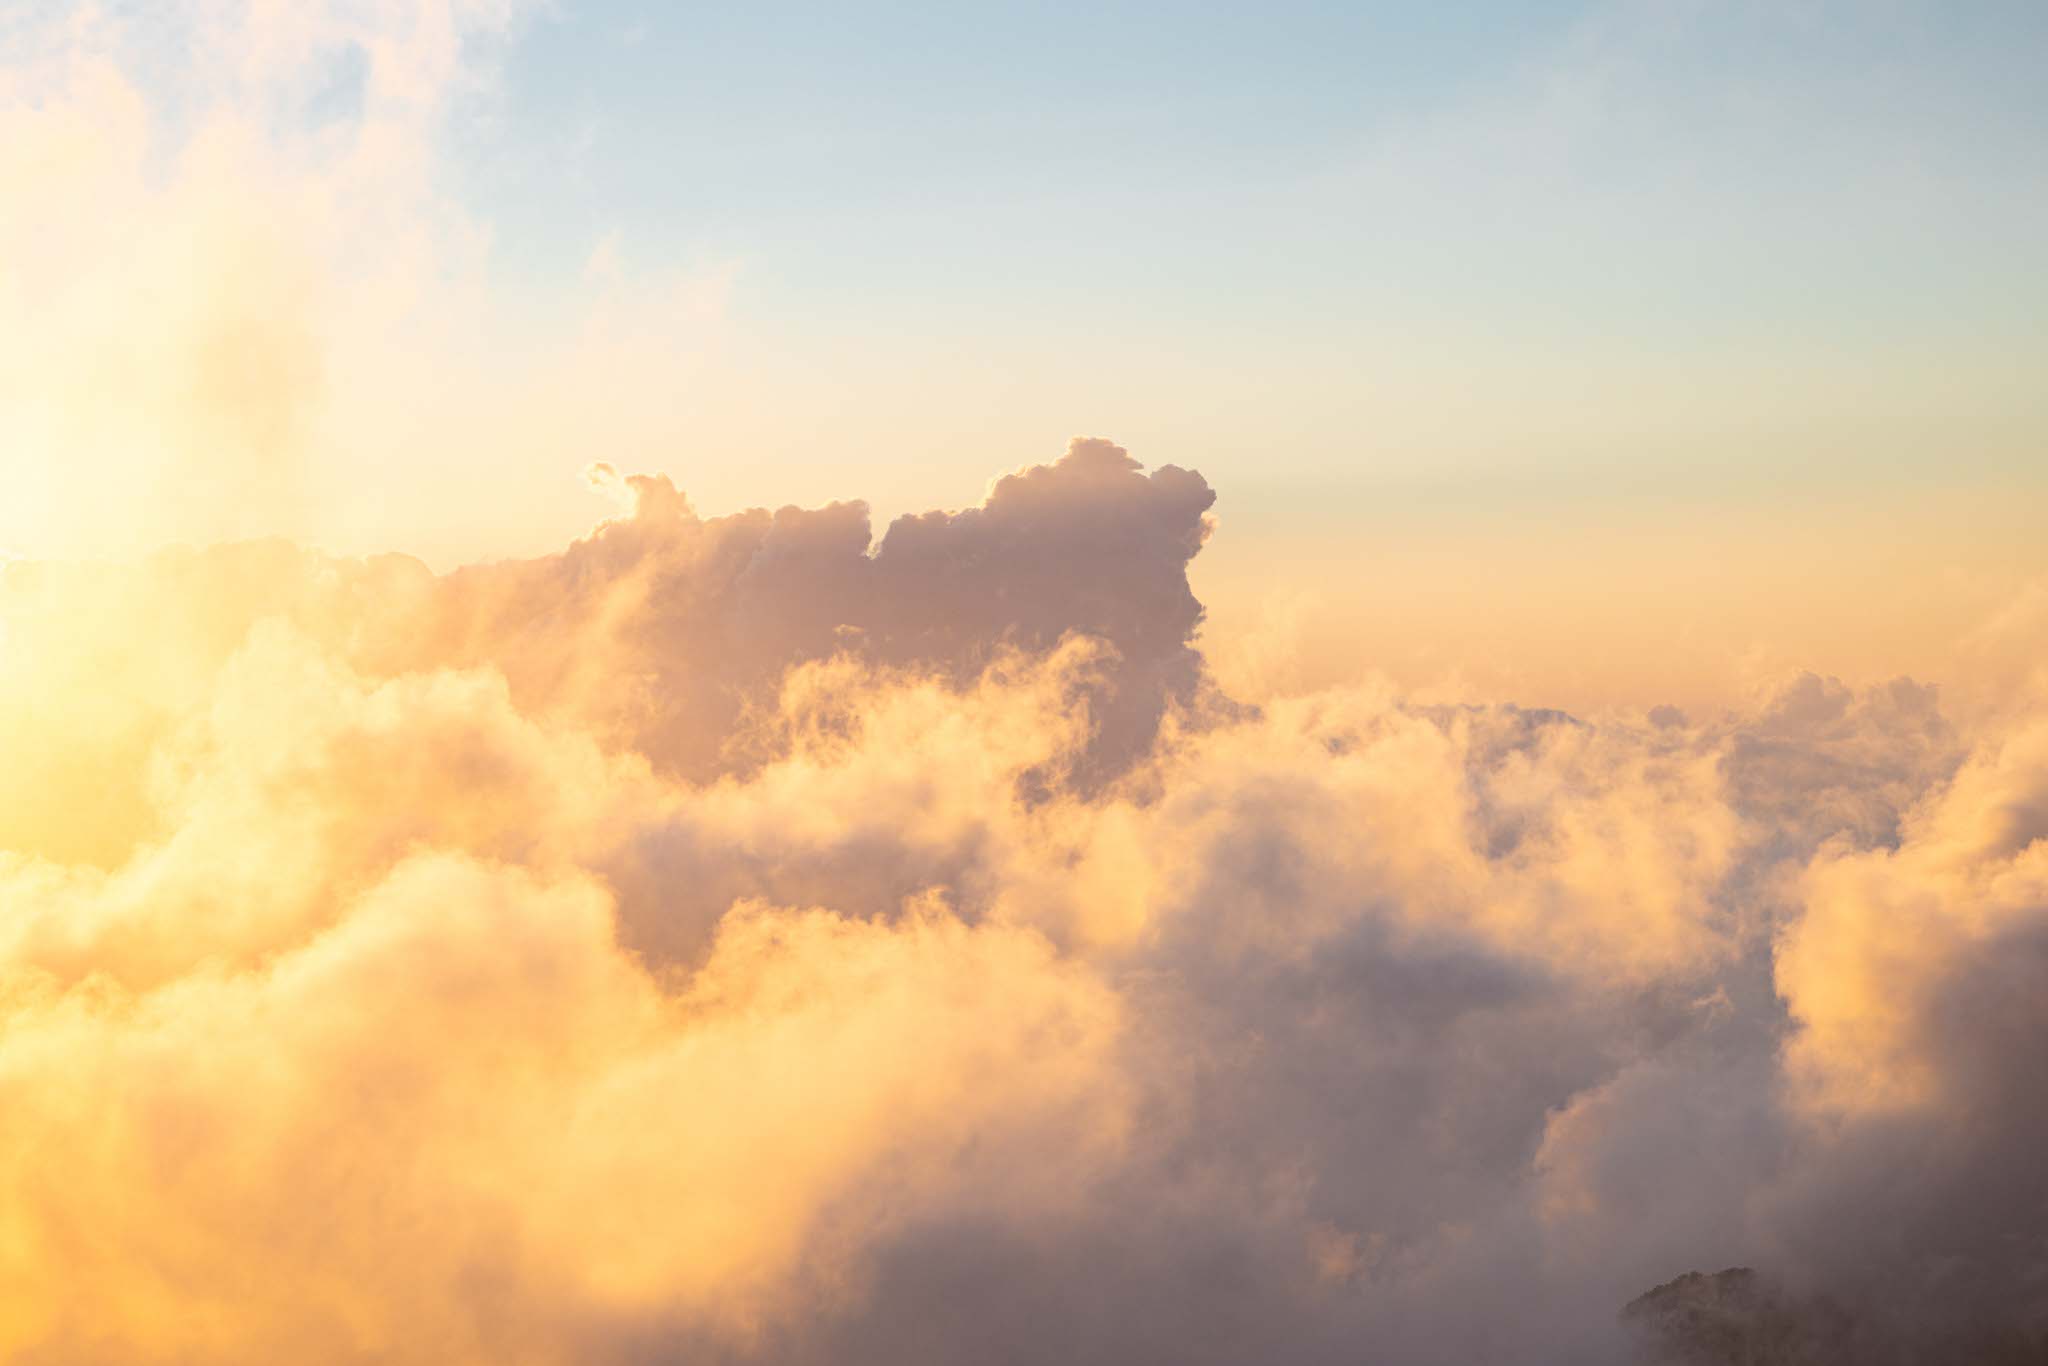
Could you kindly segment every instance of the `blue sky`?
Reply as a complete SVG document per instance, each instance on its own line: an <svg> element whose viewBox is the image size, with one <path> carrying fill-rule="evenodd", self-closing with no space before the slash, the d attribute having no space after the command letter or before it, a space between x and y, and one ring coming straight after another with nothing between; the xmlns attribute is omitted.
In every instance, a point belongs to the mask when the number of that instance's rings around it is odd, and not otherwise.
<svg viewBox="0 0 2048 1366"><path fill-rule="evenodd" d="M509 259L560 269L614 233L637 255L741 256L769 308L790 290L818 311L857 307L927 317L988 300L1043 320L1079 299L1181 325L1268 319L1341 335L1346 307L1417 310L1419 292L1453 325L1472 312L1683 341L1787 322L1832 333L1894 318L1938 326L1960 308L1992 327L2014 327L2039 299L2018 280L2041 225L2048 106L2035 89L2048 13L2031 5L1417 5L1156 6L740 6L560 4L509 49L491 111L452 163Z"/></svg>
<svg viewBox="0 0 2048 1366"><path fill-rule="evenodd" d="M2040 242L2048 238L2048 104L2034 87L2048 43L2048 10L2024 4L1569 4L1188 6L724 6L563 3L524 28L448 162L464 200L491 225L497 264L544 295L604 240L637 266L728 263L736 347L797 372L1018 397L1055 430L1169 439L1243 485L1536 474L1726 479L1797 464L1910 481L1927 468L2013 474L2039 442L2023 372L2045 358ZM1813 380L1807 405L1766 393L1758 443L1688 441L1699 415L1657 403L1659 386L1739 396L1804 372ZM1870 436L1942 419L1988 424L1928 466ZM1427 405L1514 404L1525 387L1542 395L1522 424L1475 419L1463 433L1440 430ZM767 464L824 431L763 439ZM1892 396L1868 420L1844 411L1872 392ZM1618 412L1605 426L1573 416L1598 403ZM1261 430L1281 448L1234 457ZM889 421L855 403L851 426ZM1360 396L1394 389L1388 413Z"/></svg>

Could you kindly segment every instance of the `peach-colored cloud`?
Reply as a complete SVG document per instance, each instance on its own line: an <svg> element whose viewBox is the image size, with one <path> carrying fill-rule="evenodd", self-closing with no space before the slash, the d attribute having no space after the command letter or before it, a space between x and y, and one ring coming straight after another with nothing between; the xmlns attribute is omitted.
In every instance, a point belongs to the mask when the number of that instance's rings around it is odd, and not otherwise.
<svg viewBox="0 0 2048 1366"><path fill-rule="evenodd" d="M859 505L701 518L666 479L613 474L631 508L558 554L437 573L406 557L342 560L274 541L166 553L130 565L14 562L0 579L0 716L13 760L0 785L0 1279L0 1355L32 1360L956 1360L988 1353L1090 1360L1616 1360L1618 1305L1685 1268L1747 1260L1837 1292L1895 1341L1957 1343L1958 1324L2025 1325L2028 1281L2025 1138L2040 1128L2019 1076L2039 1034L2040 727L1961 731L1920 684L1857 689L1807 674L1722 717L1421 704L1381 685L1227 698L1207 673L1186 578L1212 496L1201 478L1083 440L1062 459L997 482L983 507L898 522L876 544ZM1957 1257L1994 1296L1943 1288Z"/></svg>

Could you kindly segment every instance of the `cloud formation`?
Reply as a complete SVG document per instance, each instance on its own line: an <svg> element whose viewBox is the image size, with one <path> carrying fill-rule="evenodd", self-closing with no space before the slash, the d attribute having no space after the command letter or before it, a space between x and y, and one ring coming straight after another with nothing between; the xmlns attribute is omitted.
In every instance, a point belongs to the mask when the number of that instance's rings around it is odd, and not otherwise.
<svg viewBox="0 0 2048 1366"><path fill-rule="evenodd" d="M1638 1351L1616 1310L1679 1272L1738 1264L1846 1308L1868 1361L2039 1348L2044 1328L2043 1110L2029 1071L2048 1032L2048 731L2030 715L1960 734L1929 687L1795 677L1748 709L1715 718L1413 705L1382 686L1225 699L1205 673L1186 576L1214 496L1200 476L1082 439L1061 460L999 479L980 508L900 519L876 542L860 504L699 518L666 478L608 473L630 510L556 555L435 572L402 555L347 561L271 541L163 553L131 565L15 562L0 570L0 727L0 1284L0 1354L14 1361L1223 1361L1588 1362Z"/></svg>

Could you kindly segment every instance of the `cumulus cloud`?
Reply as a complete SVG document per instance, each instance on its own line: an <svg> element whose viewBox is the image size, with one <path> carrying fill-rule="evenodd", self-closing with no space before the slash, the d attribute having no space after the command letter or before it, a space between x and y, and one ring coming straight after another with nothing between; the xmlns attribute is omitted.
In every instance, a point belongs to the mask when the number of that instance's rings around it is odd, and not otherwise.
<svg viewBox="0 0 2048 1366"><path fill-rule="evenodd" d="M2038 1156L2048 1142L2048 1114L2037 1075L2048 1019L2048 732L2037 719L1980 746L1946 784L1908 811L1897 846L1866 849L1832 840L1803 872L1804 915L1785 930L1778 957L1779 984L1799 1029L1786 1053L1786 1082L1796 1097L1806 1161L1771 1192L1773 1228L1789 1264L1808 1281L1847 1295L1866 1317L1865 1359L1881 1359L1876 1344L1901 1359L2038 1360L2048 1339L2048 1194Z"/></svg>
<svg viewBox="0 0 2048 1366"><path fill-rule="evenodd" d="M1187 585L1186 568L1205 538L1213 493L1199 476L1169 465L1146 475L1120 446L1093 439L1074 441L1064 459L998 480L981 507L898 518L875 543L864 503L700 519L665 476L625 478L633 511L560 556L464 568L435 600L429 634L452 645L451 663L500 662L522 703L572 710L672 771L700 779L746 762L732 743L740 711L769 700L789 667L838 655L963 681L982 673L1002 651L1045 652L1070 633L1087 634L1108 647L1096 681L1084 690L1096 724L1086 761L1104 774L1129 763L1149 742L1169 704L1195 705L1203 675L1190 644L1202 612ZM564 628L584 634L580 650L560 649Z"/></svg>
<svg viewBox="0 0 2048 1366"><path fill-rule="evenodd" d="M0 22L0 197L29 211L0 216L0 446L9 452L4 529L98 552L176 535L197 543L131 560L0 559L0 1357L10 1362L930 1362L966 1360L1595 1363L1701 1344L1643 1339L1615 1311L1678 1273L1749 1264L1755 1275L1676 1283L1728 1311L1818 1324L1806 1338L1858 1362L2041 1360L2048 1340L2048 1102L2048 727L2037 704L1954 719L1931 684L1794 675L1726 714L1426 705L1376 682L1303 693L1274 642L1246 652L1242 696L1215 681L1187 571L1212 529L1206 480L1094 437L993 483L981 505L874 524L860 502L703 516L671 479L621 454L680 433L670 395L716 318L727 271L635 271L615 238L599 242L574 300L503 299L484 226L436 190L435 161L529 6L504 0L21 9ZM249 533L308 527L349 544L390 534L397 485L428 553L497 535L490 496L516 465L567 461L616 502L617 516L555 552L438 571L405 553L349 559ZM2038 590L1990 615L1962 643L1965 662L2027 657L2042 620ZM537 347L507 343L507 306L564 319Z"/></svg>
<svg viewBox="0 0 2048 1366"><path fill-rule="evenodd" d="M1207 675L1187 576L1214 496L1200 476L1083 439L1058 460L997 480L981 507L900 519L876 539L860 504L702 518L667 478L599 468L621 514L557 554L436 572L405 556L342 560L273 540L164 553L132 565L13 563L0 570L0 726L0 1279L0 1354L17 1361L1223 1361L1602 1362L1638 1350L1616 1311L1679 1272L1749 1263L1782 1289L1758 1303L1837 1305L1867 1361L2037 1348L2043 1329L2042 1110L2028 1071L2045 1036L2048 754L2038 720L1961 732L1927 686L1794 677L1749 708L1699 722L1665 708L1584 718L1513 705L1417 706L1382 685L1228 698Z"/></svg>

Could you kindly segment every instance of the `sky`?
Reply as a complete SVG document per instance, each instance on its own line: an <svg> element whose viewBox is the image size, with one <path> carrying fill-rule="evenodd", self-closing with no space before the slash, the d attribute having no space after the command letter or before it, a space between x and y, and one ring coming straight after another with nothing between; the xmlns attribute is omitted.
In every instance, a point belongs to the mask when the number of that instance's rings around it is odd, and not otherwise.
<svg viewBox="0 0 2048 1366"><path fill-rule="evenodd" d="M1201 471L1223 492L1217 540L1198 568L1218 644L1292 630L1312 682L1388 668L1410 687L1536 689L1561 706L1624 700L1571 668L1589 650L1643 660L1630 684L1704 706L1792 668L1928 673L2040 579L2028 509L2043 494L2048 112L2032 86L2048 23L2031 4L1689 4L1199 7L488 4L268 6L23 6L7 31L9 144L6 550L32 556L281 533L350 553L402 547L439 563L544 550L601 512L579 480L592 461L667 473L706 510L862 497L877 516L975 503L990 478L1092 435ZM1586 614L1568 649L1525 626L1535 595ZM1424 639L1403 603L1449 594L1459 627ZM1937 605L1889 611L1925 571L1959 585ZM1848 612L1843 650L1816 660L1806 641ZM1685 547L1646 579L1631 541ZM158 377L107 403L106 378L140 366ZM121 316L134 298L169 300L148 323Z"/></svg>
<svg viewBox="0 0 2048 1366"><path fill-rule="evenodd" d="M28 1L0 9L0 1350L8 1363L937 1363L975 1360L1492 1366L1699 1366L1774 1345L1809 1366L2048 1360L2048 537L2046 12L2037 5L1866 3L794 7L449 0Z"/></svg>

